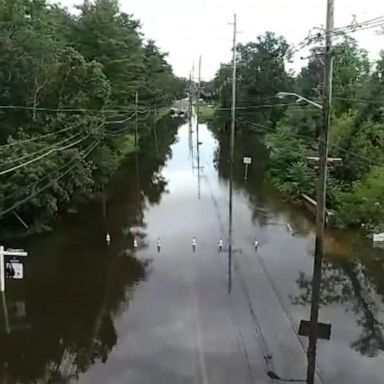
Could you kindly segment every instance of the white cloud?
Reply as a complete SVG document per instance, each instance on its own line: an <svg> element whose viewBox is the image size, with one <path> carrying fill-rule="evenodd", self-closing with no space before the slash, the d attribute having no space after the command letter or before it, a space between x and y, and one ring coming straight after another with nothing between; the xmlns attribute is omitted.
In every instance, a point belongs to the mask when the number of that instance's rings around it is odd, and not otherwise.
<svg viewBox="0 0 384 384"><path fill-rule="evenodd" d="M141 20L145 35L156 40L159 46L165 51L169 52L169 60L173 66L176 74L187 77L191 69L193 60L197 64L199 53L203 56L202 76L206 79L212 77L221 62L230 60L232 28L229 24L233 18L233 13L238 12L239 42L254 40L256 36L268 30L284 35L290 43L296 43L301 41L312 27L325 24L326 0L268 0L261 2L254 0L195 0L191 1L181 0L120 0L122 11L133 14ZM384 14L384 2L380 0L335 0L335 12L336 26L343 26L351 23L354 13L359 21L364 21ZM373 29L354 33L355 37L359 40L360 44L370 52L372 57L376 57L378 53L384 45L384 36L378 36ZM82 0L60 0L63 5L79 4ZM296 63L296 67L301 63Z"/></svg>

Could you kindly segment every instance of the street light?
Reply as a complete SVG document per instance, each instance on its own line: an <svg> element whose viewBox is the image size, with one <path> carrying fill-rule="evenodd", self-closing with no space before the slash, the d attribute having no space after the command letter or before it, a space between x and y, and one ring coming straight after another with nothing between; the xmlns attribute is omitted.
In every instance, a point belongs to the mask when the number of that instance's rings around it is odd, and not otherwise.
<svg viewBox="0 0 384 384"><path fill-rule="evenodd" d="M307 98L296 93L290 92L278 92L276 95L277 98L281 99L288 96L292 96L297 98L297 102L304 101L313 106L317 108L322 110L323 108L323 106Z"/></svg>

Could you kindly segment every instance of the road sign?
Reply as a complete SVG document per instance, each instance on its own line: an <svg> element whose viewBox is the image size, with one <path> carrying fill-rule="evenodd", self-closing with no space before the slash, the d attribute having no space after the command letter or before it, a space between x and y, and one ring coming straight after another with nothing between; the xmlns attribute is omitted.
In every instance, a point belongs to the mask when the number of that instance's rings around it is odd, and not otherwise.
<svg viewBox="0 0 384 384"><path fill-rule="evenodd" d="M317 337L317 338L326 340L330 340L331 334L331 325L329 324L318 322ZM299 332L298 332L300 336L305 336L309 337L311 326L311 325L310 321L302 320L301 320L299 328Z"/></svg>
<svg viewBox="0 0 384 384"><path fill-rule="evenodd" d="M6 252L11 253L22 253L26 251L23 249L18 249L8 248L6 251Z"/></svg>
<svg viewBox="0 0 384 384"><path fill-rule="evenodd" d="M0 245L0 292L5 292L5 278L19 279L23 279L23 266L21 262L17 259L15 259L15 256L24 257L29 254L23 250L19 249L10 249L4 250L4 246ZM5 256L9 256L12 257L12 260L5 262Z"/></svg>
<svg viewBox="0 0 384 384"><path fill-rule="evenodd" d="M248 172L248 167L252 162L252 158L250 157L243 157L243 162L245 165L244 181L245 180L247 180Z"/></svg>
<svg viewBox="0 0 384 384"><path fill-rule="evenodd" d="M15 280L23 279L24 276L23 265L21 261L17 259L13 259L6 262L5 270L6 274L6 277L10 279L17 279Z"/></svg>

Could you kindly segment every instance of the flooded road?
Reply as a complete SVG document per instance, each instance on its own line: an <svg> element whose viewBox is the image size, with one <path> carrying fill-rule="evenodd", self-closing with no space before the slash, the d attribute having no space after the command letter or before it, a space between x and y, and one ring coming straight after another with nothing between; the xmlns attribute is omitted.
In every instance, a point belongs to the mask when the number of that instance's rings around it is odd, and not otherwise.
<svg viewBox="0 0 384 384"><path fill-rule="evenodd" d="M67 218L54 233L32 240L25 244L30 254L26 264L27 278L21 282L9 282L3 301L2 331L0 345L1 377L3 383L65 383L98 384L196 383L209 384L291 382L305 382L307 365L307 338L298 334L300 320L309 320L310 288L313 264L314 230L311 217L272 190L266 182L267 153L256 135L238 136L234 170L233 215L233 251L228 254L228 232L229 146L226 134L214 134L201 123L198 138L196 127L186 124L177 128L155 130L139 155L129 157L100 201L89 204ZM331 340L318 340L317 382L344 384L383 383L384 317L384 251L374 248L357 234L336 231L326 234L327 261L324 266L319 321L331 325ZM253 157L247 181L243 180L243 156ZM107 232L111 237L110 247L105 242ZM255 238L259 243L258 250L253 249ZM223 250L219 251L220 238L223 242Z"/></svg>

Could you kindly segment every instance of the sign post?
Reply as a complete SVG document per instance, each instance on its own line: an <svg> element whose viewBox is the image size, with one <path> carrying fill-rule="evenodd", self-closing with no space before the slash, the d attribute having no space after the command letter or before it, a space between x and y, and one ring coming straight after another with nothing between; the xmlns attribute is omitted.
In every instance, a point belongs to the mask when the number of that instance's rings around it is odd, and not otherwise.
<svg viewBox="0 0 384 384"><path fill-rule="evenodd" d="M4 246L0 246L0 292L5 292L5 279L6 277L5 272L6 268L5 261L5 256L12 256L14 257L19 256L24 257L28 255L28 253L21 249L10 249L4 250ZM13 272L11 278L18 279L23 279L23 266L20 261L16 260L11 260L9 264Z"/></svg>
<svg viewBox="0 0 384 384"><path fill-rule="evenodd" d="M245 165L244 181L245 180L247 180L248 172L248 167L252 162L252 158L250 157L243 157L243 162Z"/></svg>

